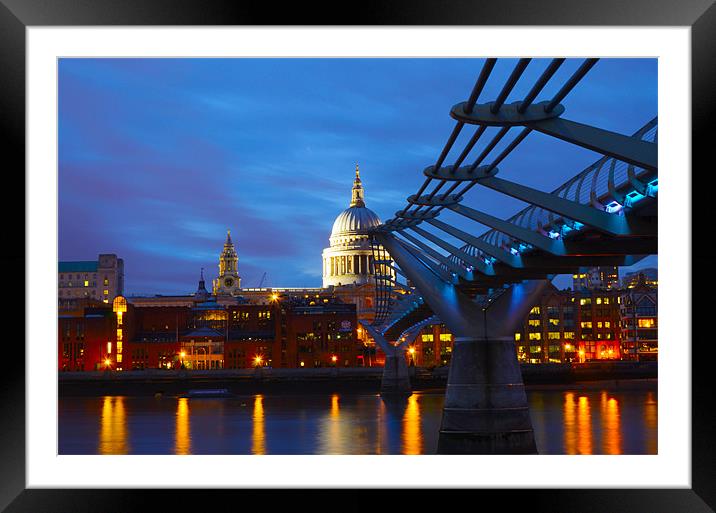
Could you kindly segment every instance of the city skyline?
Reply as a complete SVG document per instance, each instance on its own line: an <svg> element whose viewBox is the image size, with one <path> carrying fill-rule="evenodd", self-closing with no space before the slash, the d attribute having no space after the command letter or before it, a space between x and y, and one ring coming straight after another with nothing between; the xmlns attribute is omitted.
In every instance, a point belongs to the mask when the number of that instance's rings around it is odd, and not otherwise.
<svg viewBox="0 0 716 513"><path fill-rule="evenodd" d="M126 293L185 293L192 290L203 266L207 280L214 278L226 230L230 228L238 253L243 287L256 287L265 271L268 287L319 287L321 282L321 250L327 245L333 219L348 205L355 164L360 164L367 204L384 221L405 205L405 198L422 182L422 169L434 162L453 123L445 108L471 88L483 59L60 59L59 112L60 260L88 260L100 253L115 253L126 261ZM565 103L572 119L597 122L606 129L632 132L656 114L656 59L603 59ZM561 143L535 135L503 163L505 172L529 185L545 181L545 176L534 172L534 165L554 170L541 188L553 188L597 159L590 151L559 146L559 151L548 151ZM524 204L481 192L472 198L503 217L516 213ZM538 76L549 60L537 59L525 76ZM507 58L494 72L505 77L515 63ZM655 255L624 271L657 266ZM580 61L569 59L560 74L571 74ZM563 289L571 283L571 276L556 279L554 284ZM616 85L611 79L617 71L622 78ZM526 93L518 83L515 96Z"/></svg>

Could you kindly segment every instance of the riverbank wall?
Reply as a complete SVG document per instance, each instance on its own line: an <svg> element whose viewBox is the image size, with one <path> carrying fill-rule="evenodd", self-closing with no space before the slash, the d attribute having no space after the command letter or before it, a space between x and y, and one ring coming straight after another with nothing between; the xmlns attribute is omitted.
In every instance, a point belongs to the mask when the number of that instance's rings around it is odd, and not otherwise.
<svg viewBox="0 0 716 513"><path fill-rule="evenodd" d="M177 395L195 389L226 389L235 394L278 393L323 393L328 392L379 393L383 369L379 367L366 368L330 368L286 369L270 368L197 371L152 369L148 370L115 372L59 372L59 396L132 395ZM553 386L573 385L577 388L590 388L594 386L625 387L654 386L657 378L657 362L591 362L583 364L525 364L521 365L524 383L527 387L541 388ZM409 367L411 383L414 390L444 389L447 381L448 367L429 369Z"/></svg>

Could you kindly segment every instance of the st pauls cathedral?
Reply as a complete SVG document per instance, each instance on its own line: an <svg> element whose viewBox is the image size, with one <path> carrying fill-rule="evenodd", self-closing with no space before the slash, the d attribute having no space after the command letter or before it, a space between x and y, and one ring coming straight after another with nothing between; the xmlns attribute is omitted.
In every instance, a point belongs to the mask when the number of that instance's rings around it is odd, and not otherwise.
<svg viewBox="0 0 716 513"><path fill-rule="evenodd" d="M253 302L258 301L265 297L267 292L291 295L302 294L306 295L331 293L343 302L356 305L358 318L362 320L372 320L374 313L375 282L373 270L373 251L368 233L370 229L380 225L381 221L377 214L366 206L366 199L358 165L356 165L349 206L339 214L333 223L328 246L322 251L322 289L308 288L303 289L275 287L271 288L241 288L241 278L238 273L238 256L229 231L219 258L219 275L213 282L213 293L219 301L228 299L227 296L246 298ZM395 281L394 270L387 269Z"/></svg>

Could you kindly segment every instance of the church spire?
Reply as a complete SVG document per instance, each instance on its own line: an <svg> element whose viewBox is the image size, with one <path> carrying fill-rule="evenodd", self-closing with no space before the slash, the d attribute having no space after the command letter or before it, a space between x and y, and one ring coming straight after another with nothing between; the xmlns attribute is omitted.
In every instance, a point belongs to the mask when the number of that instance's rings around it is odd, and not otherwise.
<svg viewBox="0 0 716 513"><path fill-rule="evenodd" d="M356 163L356 174L352 190L352 197L350 207L358 206L359 207L365 207L364 195L364 191L362 185L359 172L359 167Z"/></svg>
<svg viewBox="0 0 716 513"><path fill-rule="evenodd" d="M209 294L205 286L205 282L203 272L204 268L202 266L198 288L195 297L200 301L205 301L208 297Z"/></svg>

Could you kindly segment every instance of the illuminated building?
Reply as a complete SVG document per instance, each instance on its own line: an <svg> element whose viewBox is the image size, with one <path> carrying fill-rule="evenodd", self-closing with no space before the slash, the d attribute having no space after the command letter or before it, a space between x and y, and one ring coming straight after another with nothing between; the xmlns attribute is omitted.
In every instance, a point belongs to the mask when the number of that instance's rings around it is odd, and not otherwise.
<svg viewBox="0 0 716 513"><path fill-rule="evenodd" d="M626 289L633 288L641 283L648 286L657 287L658 285L658 270L655 268L646 268L638 271L626 274L623 279L622 286Z"/></svg>
<svg viewBox="0 0 716 513"><path fill-rule="evenodd" d="M656 360L658 355L658 290L656 279L652 279L645 273L639 272L635 282L627 282L630 286L622 292L621 305L622 324L623 328L622 337L622 346L625 359L650 360Z"/></svg>
<svg viewBox="0 0 716 513"><path fill-rule="evenodd" d="M67 371L169 369L205 370L251 368L257 365L286 368L335 366L352 367L364 365L364 345L358 340L355 304L344 304L328 293L318 297L302 298L281 296L261 304L253 304L235 298L234 304L219 304L213 295L188 304L177 295L174 304L153 303L144 297L136 304L134 298L116 297L112 305L85 307L60 315L58 327L59 369Z"/></svg>
<svg viewBox="0 0 716 513"><path fill-rule="evenodd" d="M374 279L373 266L373 252L368 230L381 224L379 217L371 210L366 207L363 187L357 165L350 206L339 214L334 223L330 237L330 247L323 250L323 286L359 285L372 283ZM388 270L388 273L395 277L394 271Z"/></svg>
<svg viewBox="0 0 716 513"><path fill-rule="evenodd" d="M213 293L217 295L230 295L234 296L239 294L241 279L238 273L238 256L231 238L230 231L227 231L227 236L224 247L219 259L219 276L213 281Z"/></svg>
<svg viewBox="0 0 716 513"><path fill-rule="evenodd" d="M615 290L559 291L553 285L527 315L523 325L513 334L518 360L523 363L575 363L596 360L614 360L622 358L621 343L622 332L620 291ZM433 325L423 329L414 342L416 365L429 367L449 364L452 349L453 337L444 325Z"/></svg>
<svg viewBox="0 0 716 513"><path fill-rule="evenodd" d="M442 366L449 365L452 353L453 336L449 331L444 324L435 324L425 328L420 332L411 346L412 352L409 351L409 358L412 358L415 366L426 367Z"/></svg>
<svg viewBox="0 0 716 513"><path fill-rule="evenodd" d="M115 325L111 309L106 304L100 303L101 306L82 306L72 310L61 311L58 317L58 370L63 371L80 371L103 370L108 367L105 363L107 355L107 344L111 337Z"/></svg>
<svg viewBox="0 0 716 513"><path fill-rule="evenodd" d="M573 290L577 291L582 290L611 290L619 288L619 268L616 266L601 266L588 269L588 270L573 274Z"/></svg>
<svg viewBox="0 0 716 513"><path fill-rule="evenodd" d="M110 304L116 296L123 294L124 282L124 262L114 254L100 254L97 261L60 261L58 265L58 303L61 308L66 309L82 303L86 304L88 300Z"/></svg>

